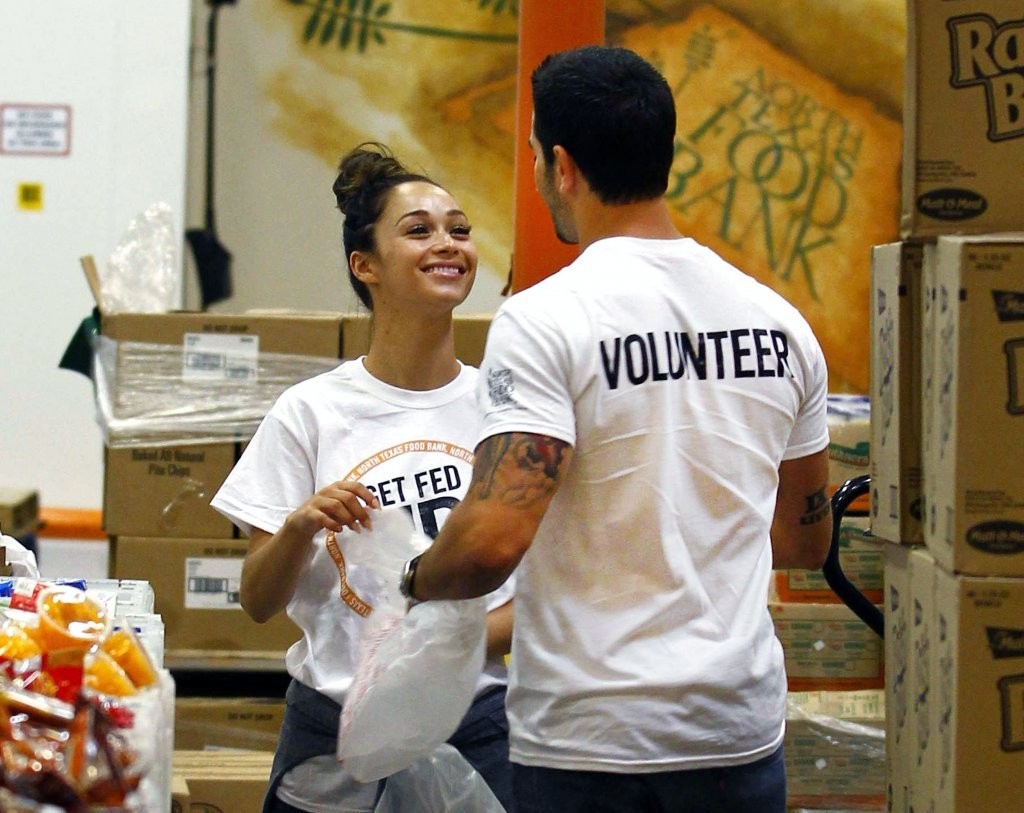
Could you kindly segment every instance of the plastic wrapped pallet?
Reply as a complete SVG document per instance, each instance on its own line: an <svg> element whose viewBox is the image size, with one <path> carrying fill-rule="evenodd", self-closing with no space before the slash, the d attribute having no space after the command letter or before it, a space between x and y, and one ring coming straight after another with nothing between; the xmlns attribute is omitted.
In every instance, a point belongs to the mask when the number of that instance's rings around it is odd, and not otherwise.
<svg viewBox="0 0 1024 813"><path fill-rule="evenodd" d="M790 692L787 704L787 729L784 743L787 773L788 803L791 809L885 811L886 758L885 753L884 695L882 691L842 692Z"/></svg>
<svg viewBox="0 0 1024 813"><path fill-rule="evenodd" d="M232 368L230 359L217 362L221 378L214 378L200 368L208 362L193 360L194 367L190 368L180 345L120 342L101 336L97 340L94 373L96 388L97 417L106 445L112 448L209 443L249 439L266 413L280 394L291 385L338 366L337 358L265 353L239 360Z"/></svg>

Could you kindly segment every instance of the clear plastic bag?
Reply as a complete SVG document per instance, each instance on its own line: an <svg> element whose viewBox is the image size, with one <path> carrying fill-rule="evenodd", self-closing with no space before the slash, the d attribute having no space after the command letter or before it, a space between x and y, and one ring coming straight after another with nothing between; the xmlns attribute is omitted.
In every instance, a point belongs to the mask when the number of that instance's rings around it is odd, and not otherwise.
<svg viewBox="0 0 1024 813"><path fill-rule="evenodd" d="M179 292L178 269L177 262L179 239L174 226L172 211L166 203L158 202L151 205L133 219L109 259L106 268L99 273L104 312L162 313L176 308Z"/></svg>
<svg viewBox="0 0 1024 813"><path fill-rule="evenodd" d="M369 618L355 677L344 702L339 731L337 757L358 781L369 782L390 776L432 753L453 734L470 705L484 661L486 603L483 598L460 601L433 601L416 605L407 611L397 587L405 560L427 548L431 540L415 530L404 511L396 508L373 516L374 532L352 540L345 548L346 558L373 571L381 579L385 594Z"/></svg>
<svg viewBox="0 0 1024 813"><path fill-rule="evenodd" d="M456 749L443 743L429 755L418 760L409 767L389 777L374 813L408 813L413 810L419 813L504 813L505 809L482 778Z"/></svg>

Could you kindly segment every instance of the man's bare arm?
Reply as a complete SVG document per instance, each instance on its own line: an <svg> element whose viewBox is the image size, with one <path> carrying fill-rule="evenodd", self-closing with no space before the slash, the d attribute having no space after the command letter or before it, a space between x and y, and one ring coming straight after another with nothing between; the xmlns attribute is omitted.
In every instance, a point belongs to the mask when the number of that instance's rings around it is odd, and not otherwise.
<svg viewBox="0 0 1024 813"><path fill-rule="evenodd" d="M779 467L779 489L771 532L774 569L798 568L816 570L823 566L831 542L832 522L830 495L828 491L828 449L802 458L785 461Z"/></svg>
<svg viewBox="0 0 1024 813"><path fill-rule="evenodd" d="M418 599L459 599L484 595L501 585L513 571L528 549L552 499L563 481L573 454L572 447L563 441L546 436L524 433L507 433L486 438L476 449L472 480L466 496L453 510L430 549L419 560L412 590Z"/></svg>

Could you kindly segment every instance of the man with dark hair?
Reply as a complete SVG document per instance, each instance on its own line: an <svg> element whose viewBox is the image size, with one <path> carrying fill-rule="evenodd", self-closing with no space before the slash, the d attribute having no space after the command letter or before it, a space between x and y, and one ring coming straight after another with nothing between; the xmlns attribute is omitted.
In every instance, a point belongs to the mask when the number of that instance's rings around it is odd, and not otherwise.
<svg viewBox="0 0 1024 813"><path fill-rule="evenodd" d="M570 266L502 303L490 330L480 383L484 421L468 494L451 514L431 549L407 565L402 587L412 600L477 597L499 586L517 567L517 596L508 703L518 812L625 811L783 813L786 799L782 749L786 688L783 655L766 605L772 568L821 567L832 535L827 485L826 365L820 347L803 317L777 294L676 230L665 200L675 127L674 99L663 77L636 54L620 48L587 47L549 56L533 74L535 179L562 240L579 243L584 251Z"/></svg>

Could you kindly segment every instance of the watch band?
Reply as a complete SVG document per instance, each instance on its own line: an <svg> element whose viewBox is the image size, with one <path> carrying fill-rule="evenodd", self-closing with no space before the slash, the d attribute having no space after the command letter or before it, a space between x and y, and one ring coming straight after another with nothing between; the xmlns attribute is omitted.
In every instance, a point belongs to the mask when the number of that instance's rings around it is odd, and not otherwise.
<svg viewBox="0 0 1024 813"><path fill-rule="evenodd" d="M419 554L406 562L401 577L399 587L400 593L406 598L412 601L417 601L414 591L414 581L417 568L422 554Z"/></svg>

